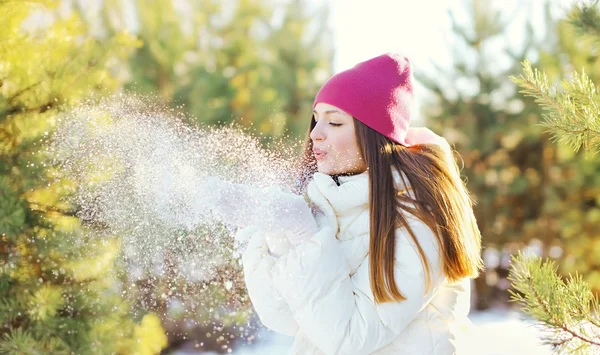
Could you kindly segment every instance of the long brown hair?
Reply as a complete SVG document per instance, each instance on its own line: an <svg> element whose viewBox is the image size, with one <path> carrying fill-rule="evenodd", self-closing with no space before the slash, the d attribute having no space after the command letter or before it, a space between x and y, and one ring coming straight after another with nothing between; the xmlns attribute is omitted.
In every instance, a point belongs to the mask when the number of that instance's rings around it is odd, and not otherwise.
<svg viewBox="0 0 600 355"><path fill-rule="evenodd" d="M376 303L405 300L394 281L395 230L400 227L405 228L418 248L422 263L427 273L427 289L431 283L431 272L429 263L414 233L408 223L406 214L411 214L423 221L436 235L442 260L444 274L451 283L466 277L476 277L483 266L481 255L481 236L472 210L473 202L464 183L459 176L459 170L454 158L449 156L437 145L424 144L407 147L398 144L354 118L355 131L361 155L368 167L369 182L370 234L369 254L370 258L370 284ZM312 150L312 141L308 135L302 162L306 175L312 175L316 170L316 162ZM394 184L393 167L400 173L406 186L410 186L415 198L411 198L405 191L397 191ZM309 127L309 135L315 125L314 116Z"/></svg>

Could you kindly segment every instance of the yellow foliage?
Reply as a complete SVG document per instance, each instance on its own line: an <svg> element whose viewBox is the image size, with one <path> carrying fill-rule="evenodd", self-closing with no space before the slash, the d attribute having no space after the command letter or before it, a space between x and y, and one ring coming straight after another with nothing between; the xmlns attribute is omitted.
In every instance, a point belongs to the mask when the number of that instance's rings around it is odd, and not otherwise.
<svg viewBox="0 0 600 355"><path fill-rule="evenodd" d="M258 128L259 132L264 133L269 133L272 129L272 124L270 121L266 120L261 122Z"/></svg>
<svg viewBox="0 0 600 355"><path fill-rule="evenodd" d="M120 246L116 239L114 239L102 244L102 246L95 246L98 247L105 247L97 256L88 258L81 260L77 260L66 263L65 268L71 271L75 280L80 281L98 278L105 276L106 271L113 268L114 262L118 254Z"/></svg>
<svg viewBox="0 0 600 355"><path fill-rule="evenodd" d="M90 333L92 337L92 342L100 344L110 341L117 354L138 355L150 355L159 354L168 344L168 339L162 326L159 318L153 314L146 314L138 325L128 319L126 320L118 316L114 316L105 317L93 323L92 329Z"/></svg>
<svg viewBox="0 0 600 355"><path fill-rule="evenodd" d="M59 309L64 306L65 300L61 293L62 288L56 285L44 284L29 298L29 310L30 316L34 319L42 321L54 316Z"/></svg>
<svg viewBox="0 0 600 355"><path fill-rule="evenodd" d="M262 100L266 102L270 102L274 101L277 97L277 92L275 89L271 88L267 88L264 90L262 90Z"/></svg>
<svg viewBox="0 0 600 355"><path fill-rule="evenodd" d="M524 136L522 132L516 130L504 135L500 138L500 142L503 147L507 149L514 149L520 143Z"/></svg>
<svg viewBox="0 0 600 355"><path fill-rule="evenodd" d="M143 41L126 32L117 33L113 38L116 50L112 53L116 53L119 59L125 59L129 57L131 53L131 48L138 48L143 45Z"/></svg>
<svg viewBox="0 0 600 355"><path fill-rule="evenodd" d="M576 154L572 148L565 144L558 143L556 146L556 154L559 161L566 161L570 160L574 158Z"/></svg>
<svg viewBox="0 0 600 355"><path fill-rule="evenodd" d="M33 9L42 7L39 5L44 5L43 7L50 8L58 5L58 0L34 0L24 1L4 0L0 0L0 23L3 23L0 27L0 39L14 35L14 30L19 27L27 16L31 13Z"/></svg>
<svg viewBox="0 0 600 355"><path fill-rule="evenodd" d="M37 139L52 128L52 122L47 118L55 113L48 111L46 112L35 115L25 114L16 114L8 117L7 122L13 121L15 126L18 130L18 135L19 141L24 141L32 139Z"/></svg>
<svg viewBox="0 0 600 355"><path fill-rule="evenodd" d="M593 241L593 245L591 248L591 257L593 261L596 260L600 260L600 240L595 240ZM597 284L600 285L600 283Z"/></svg>
<svg viewBox="0 0 600 355"><path fill-rule="evenodd" d="M81 226L80 220L76 217L72 216L66 216L62 214L58 213L51 213L50 216L52 216L51 220L56 231L67 232L73 232L79 230Z"/></svg>
<svg viewBox="0 0 600 355"><path fill-rule="evenodd" d="M598 209L595 209L588 211L585 215L584 221L595 225L600 224L600 210Z"/></svg>
<svg viewBox="0 0 600 355"><path fill-rule="evenodd" d="M132 354L129 350L133 331L135 325L131 319L121 317L117 314L122 313L123 309L115 309L113 313L104 317L98 317L93 319L91 323L90 336L90 342L96 344L102 344L110 341L110 349L117 350L119 351L112 351L112 353L125 354Z"/></svg>
<svg viewBox="0 0 600 355"><path fill-rule="evenodd" d="M600 291L600 288L596 285L600 285L600 272L596 270L592 270L589 274L586 274L584 278L587 283L593 287L596 292Z"/></svg>
<svg viewBox="0 0 600 355"><path fill-rule="evenodd" d="M37 337L31 349L45 349L47 353L55 353L57 348L50 345L64 342L65 348L84 349L100 344L102 353L117 353L113 349L125 342L132 342L135 325L131 318L130 305L121 295L109 288L117 282L115 263L120 247L116 239L89 249L79 220L64 213L73 207L61 198L75 191L77 187L73 181L60 179L64 173L55 167L50 167L53 152L42 140L53 132L64 108L81 103L81 99L98 94L103 95L122 85L115 74L114 66L120 65L141 42L128 33L123 32L101 38L90 36L89 25L75 12L65 19L63 11L54 11L43 5L57 5L63 1L0 0L0 165L4 166L0 190L9 188L10 208L19 211L29 207L37 217L43 211L43 218L25 218L21 221L12 212L9 227L15 226L14 232L3 237L2 242L10 254L11 266L5 273L11 280L7 303L19 308L9 310L19 314L19 322L9 325L9 331L18 330L26 334L43 334L42 338ZM62 238L83 238L75 243L63 243ZM66 295L75 295L76 302L67 301ZM39 15L45 19L40 23L32 16ZM12 203L13 196L18 197L20 203ZM77 331L65 332L65 326ZM63 232L75 232L66 237ZM68 307L70 312L60 312Z"/></svg>
<svg viewBox="0 0 600 355"><path fill-rule="evenodd" d="M268 133L272 134L275 138L280 136L284 133L286 121L286 117L283 113L279 112L271 116L269 121L273 122L272 123L270 129L271 127L271 132Z"/></svg>
<svg viewBox="0 0 600 355"><path fill-rule="evenodd" d="M66 189L72 188L72 182L66 180L62 180L50 185L40 185L39 187L28 192L24 195L25 199L35 208L35 205L46 206L53 206L60 210L69 208L69 204L61 201L61 197Z"/></svg>
<svg viewBox="0 0 600 355"><path fill-rule="evenodd" d="M96 133L100 134L109 132L109 130L114 128L114 118L110 113L103 110L95 108L88 113L90 119L86 123L88 129L92 130Z"/></svg>
<svg viewBox="0 0 600 355"><path fill-rule="evenodd" d="M134 337L135 345L133 354L140 355L150 355L159 354L161 350L168 345L168 340L161 323L160 319L154 314L149 313L144 316L140 324L136 325L134 331Z"/></svg>
<svg viewBox="0 0 600 355"><path fill-rule="evenodd" d="M10 271L9 276L14 279L22 283L28 283L32 279L37 277L35 270L32 265L28 262L21 262L18 266Z"/></svg>
<svg viewBox="0 0 600 355"><path fill-rule="evenodd" d="M247 86L246 77L246 76L242 74L239 74L235 76L230 80L230 85L234 88L242 88Z"/></svg>
<svg viewBox="0 0 600 355"><path fill-rule="evenodd" d="M6 79L0 89L0 94L11 99L11 104L36 109L52 104L60 97L61 103L73 104L88 96L90 92L90 84L102 83L102 87L107 90L117 87L119 83L110 73L111 68L107 66L94 66L98 63L104 62L109 57L123 58L135 48L140 46L139 40L126 33L120 33L101 46L94 38L86 37L87 26L80 17L75 14L67 19L55 21L39 40L34 39L23 42L19 25L4 34L0 29L0 57L3 61L0 65L0 76ZM34 131L48 128L44 125ZM62 80L54 80L58 75ZM37 60L24 60L35 57Z"/></svg>
<svg viewBox="0 0 600 355"><path fill-rule="evenodd" d="M237 93L237 95L233 98L232 102L233 106L237 108L241 108L246 106L250 104L250 97L251 99L250 91L249 89L245 87L246 88L241 88Z"/></svg>
<svg viewBox="0 0 600 355"><path fill-rule="evenodd" d="M105 157L105 159L97 159L93 162L89 162L85 170L86 175L85 180L91 186L110 180L113 176L119 172L123 171L126 168L118 163L118 161L109 157Z"/></svg>

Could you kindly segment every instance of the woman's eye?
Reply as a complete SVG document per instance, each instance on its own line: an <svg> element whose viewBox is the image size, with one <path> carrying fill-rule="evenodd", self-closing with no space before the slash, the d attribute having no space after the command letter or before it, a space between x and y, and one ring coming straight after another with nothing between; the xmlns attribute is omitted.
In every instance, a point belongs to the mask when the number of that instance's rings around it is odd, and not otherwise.
<svg viewBox="0 0 600 355"><path fill-rule="evenodd" d="M328 123L332 126L337 127L341 126L343 124L334 123L330 123L332 122Z"/></svg>

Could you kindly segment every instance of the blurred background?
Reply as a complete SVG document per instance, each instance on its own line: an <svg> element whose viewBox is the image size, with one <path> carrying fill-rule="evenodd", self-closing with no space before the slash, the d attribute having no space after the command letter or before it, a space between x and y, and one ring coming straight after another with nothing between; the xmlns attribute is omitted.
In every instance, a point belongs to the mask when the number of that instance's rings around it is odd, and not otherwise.
<svg viewBox="0 0 600 355"><path fill-rule="evenodd" d="M116 285L129 283L119 270L119 239L83 250L81 243L68 243L60 236L85 227L73 206L63 205L61 184L47 183L59 173L42 164L53 157L33 154L44 149L43 138L50 133L63 106L76 104L89 95L109 95L123 91L155 95L157 100L185 114L190 123L223 126L233 123L243 126L265 142L274 139L296 141L305 137L314 95L328 77L382 52L399 51L410 55L418 82L418 124L425 124L448 139L463 158L463 173L477 202L475 212L483 237L486 271L474 281L471 318L481 328L473 343L489 354L547 354L550 350L536 343L539 333L509 299L508 269L511 256L519 251L555 260L562 275L580 272L596 293L600 290L600 162L552 141L539 125L542 110L529 98L523 96L508 76L520 74L523 59L546 72L555 83L575 69L585 71L595 83L600 82L598 45L579 39L566 19L573 2L565 0L455 0L451 1L323 0L95 0L15 1L0 0L0 197L0 323L0 350L22 346L59 353L78 348L77 353L197 354L202 353L285 354L292 340L262 329L247 297L233 302L227 280L220 274L196 284L168 278L135 282L135 292L123 292ZM240 274L240 264L232 260L222 272ZM173 288L188 298L170 298Z"/></svg>

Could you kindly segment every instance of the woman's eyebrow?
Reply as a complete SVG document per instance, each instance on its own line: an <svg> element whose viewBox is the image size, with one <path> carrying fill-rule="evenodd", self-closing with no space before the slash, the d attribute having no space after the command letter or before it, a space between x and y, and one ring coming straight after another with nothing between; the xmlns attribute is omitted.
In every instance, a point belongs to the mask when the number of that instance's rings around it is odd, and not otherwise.
<svg viewBox="0 0 600 355"><path fill-rule="evenodd" d="M341 111L337 110L328 110L323 113L324 115L333 114L340 114L344 115L343 114ZM317 110L313 110L313 114L319 115L318 114L316 111Z"/></svg>

